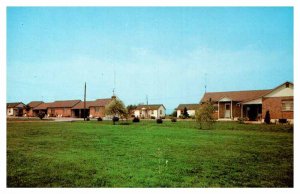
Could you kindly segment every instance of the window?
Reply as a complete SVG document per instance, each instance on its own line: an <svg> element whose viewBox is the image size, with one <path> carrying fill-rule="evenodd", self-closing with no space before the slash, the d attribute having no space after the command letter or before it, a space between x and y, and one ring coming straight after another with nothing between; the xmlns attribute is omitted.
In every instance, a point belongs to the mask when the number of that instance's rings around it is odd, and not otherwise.
<svg viewBox="0 0 300 194"><path fill-rule="evenodd" d="M282 111L293 111L293 100L284 100L286 101L282 101Z"/></svg>
<svg viewBox="0 0 300 194"><path fill-rule="evenodd" d="M160 114L162 114L162 110L160 110Z"/></svg>
<svg viewBox="0 0 300 194"><path fill-rule="evenodd" d="M100 112L100 107L95 107L95 112Z"/></svg>
<svg viewBox="0 0 300 194"><path fill-rule="evenodd" d="M151 114L154 114L154 112L155 111L151 110Z"/></svg>

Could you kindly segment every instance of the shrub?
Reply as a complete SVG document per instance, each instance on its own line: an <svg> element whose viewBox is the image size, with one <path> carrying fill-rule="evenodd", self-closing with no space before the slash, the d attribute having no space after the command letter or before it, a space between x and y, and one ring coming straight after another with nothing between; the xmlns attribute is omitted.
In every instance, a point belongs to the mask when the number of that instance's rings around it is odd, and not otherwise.
<svg viewBox="0 0 300 194"><path fill-rule="evenodd" d="M119 117L114 116L112 119L113 122L118 122L119 121Z"/></svg>
<svg viewBox="0 0 300 194"><path fill-rule="evenodd" d="M97 121L103 121L103 120L100 116L99 118L98 116Z"/></svg>
<svg viewBox="0 0 300 194"><path fill-rule="evenodd" d="M211 129L215 121L214 117L213 116L214 111L214 107L212 103L211 102L207 102L203 104L202 104L198 110L196 112L196 120L199 124L200 125L200 129Z"/></svg>
<svg viewBox="0 0 300 194"><path fill-rule="evenodd" d="M270 124L270 115L269 111L267 111L265 116L264 121L266 124Z"/></svg>
<svg viewBox="0 0 300 194"><path fill-rule="evenodd" d="M241 117L238 118L238 123L241 124L242 124L247 120L245 118Z"/></svg>
<svg viewBox="0 0 300 194"><path fill-rule="evenodd" d="M42 120L45 116L46 114L43 112L39 112L37 116Z"/></svg>
<svg viewBox="0 0 300 194"><path fill-rule="evenodd" d="M171 121L172 122L177 122L177 119L176 118L172 118Z"/></svg>
<svg viewBox="0 0 300 194"><path fill-rule="evenodd" d="M152 119L153 119L157 118L154 116L149 117Z"/></svg>
<svg viewBox="0 0 300 194"><path fill-rule="evenodd" d="M179 115L179 118L182 119L183 119L183 115Z"/></svg>
<svg viewBox="0 0 300 194"><path fill-rule="evenodd" d="M162 124L163 122L164 121L160 118L155 121L159 124Z"/></svg>
<svg viewBox="0 0 300 194"><path fill-rule="evenodd" d="M133 122L140 122L140 119L138 117L134 117Z"/></svg>
<svg viewBox="0 0 300 194"><path fill-rule="evenodd" d="M90 118L88 117L87 116L86 121L90 121Z"/></svg>

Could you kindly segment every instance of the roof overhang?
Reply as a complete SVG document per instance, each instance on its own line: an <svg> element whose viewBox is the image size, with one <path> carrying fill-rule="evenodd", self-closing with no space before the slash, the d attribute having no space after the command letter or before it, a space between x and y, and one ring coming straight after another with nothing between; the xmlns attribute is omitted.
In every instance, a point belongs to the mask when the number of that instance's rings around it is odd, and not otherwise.
<svg viewBox="0 0 300 194"><path fill-rule="evenodd" d="M226 102L231 101L233 100L227 97L222 97L224 98L219 99L219 102Z"/></svg>
<svg viewBox="0 0 300 194"><path fill-rule="evenodd" d="M251 100L249 101L245 101L241 103L244 105L251 105L258 104L262 104L262 98L258 98L256 99Z"/></svg>

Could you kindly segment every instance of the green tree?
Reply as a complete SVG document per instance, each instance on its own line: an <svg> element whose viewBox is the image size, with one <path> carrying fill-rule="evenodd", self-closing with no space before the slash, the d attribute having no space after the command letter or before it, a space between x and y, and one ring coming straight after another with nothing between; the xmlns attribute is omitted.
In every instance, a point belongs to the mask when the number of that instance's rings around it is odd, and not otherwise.
<svg viewBox="0 0 300 194"><path fill-rule="evenodd" d="M135 105L128 105L127 108L128 113L130 116L134 114L134 110L138 107Z"/></svg>
<svg viewBox="0 0 300 194"><path fill-rule="evenodd" d="M212 129L214 122L215 124L215 119L213 115L214 111L214 107L212 103L210 102L206 102L202 104L201 104L200 108L196 111L196 116L195 114L196 122L198 122L199 123L200 129Z"/></svg>
<svg viewBox="0 0 300 194"><path fill-rule="evenodd" d="M189 113L188 115L187 109L188 108L184 107L183 116L183 118L189 118Z"/></svg>
<svg viewBox="0 0 300 194"><path fill-rule="evenodd" d="M114 99L105 107L105 113L108 115L114 115L112 116L117 117L126 118L127 120L128 113L126 108L125 107L124 103L120 100L116 98L112 98ZM113 124L115 124L116 119L113 119Z"/></svg>
<svg viewBox="0 0 300 194"><path fill-rule="evenodd" d="M173 117L177 117L177 112L178 111L174 110L171 115Z"/></svg>

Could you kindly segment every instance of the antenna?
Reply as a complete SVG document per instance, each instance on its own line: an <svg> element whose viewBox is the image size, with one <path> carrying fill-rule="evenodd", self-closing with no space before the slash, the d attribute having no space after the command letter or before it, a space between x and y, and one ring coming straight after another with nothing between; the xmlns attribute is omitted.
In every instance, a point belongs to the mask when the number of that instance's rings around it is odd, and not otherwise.
<svg viewBox="0 0 300 194"><path fill-rule="evenodd" d="M115 93L114 93L116 85L116 71L114 69L114 85L113 92L113 96L115 96Z"/></svg>
<svg viewBox="0 0 300 194"><path fill-rule="evenodd" d="M148 95L146 95L146 103L148 106Z"/></svg>
<svg viewBox="0 0 300 194"><path fill-rule="evenodd" d="M204 80L205 78L204 82L205 80L205 92L206 94L207 86L207 73L204 74Z"/></svg>

